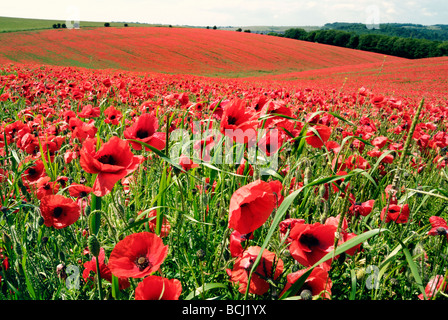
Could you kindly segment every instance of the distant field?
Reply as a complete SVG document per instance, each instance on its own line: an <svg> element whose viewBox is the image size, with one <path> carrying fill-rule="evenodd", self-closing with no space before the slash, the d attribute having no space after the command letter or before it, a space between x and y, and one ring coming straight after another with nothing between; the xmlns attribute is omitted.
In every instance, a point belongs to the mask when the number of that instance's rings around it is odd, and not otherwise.
<svg viewBox="0 0 448 320"><path fill-rule="evenodd" d="M68 22L65 20L57 20L35 19L20 18L8 17L0 17L0 32L7 32L26 31L33 30L52 29L54 24L61 24L61 25ZM80 21L80 27L90 28L93 27L104 27L104 22ZM133 23L127 23L129 27L134 26L159 26L157 25L145 24ZM123 27L125 23L110 22L110 27Z"/></svg>
<svg viewBox="0 0 448 320"><path fill-rule="evenodd" d="M133 71L178 74L189 74L209 76L242 77L289 73L348 65L382 62L385 57L380 54L265 35L199 28L169 28L165 27L153 28L141 27L123 28L103 28L73 30L63 29L44 30L36 32L4 33L0 35L0 63L17 62L105 69L119 69ZM389 57L390 61L401 60L401 58Z"/></svg>

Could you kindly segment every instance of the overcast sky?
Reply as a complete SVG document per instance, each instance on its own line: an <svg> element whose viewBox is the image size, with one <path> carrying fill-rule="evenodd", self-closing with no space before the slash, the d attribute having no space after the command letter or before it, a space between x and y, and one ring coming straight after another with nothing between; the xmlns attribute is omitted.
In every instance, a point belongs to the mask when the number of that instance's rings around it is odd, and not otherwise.
<svg viewBox="0 0 448 320"><path fill-rule="evenodd" d="M271 0L246 0L242 1L230 0L149 0L48 0L44 1L28 0L2 0L0 7L0 16L66 20L93 21L107 21L157 23L177 25L213 26L254 26L258 25L271 26L320 26L330 22L356 22L370 24L374 23L405 22L428 25L437 24L448 24L448 0L409 1L405 0L380 1L376 0Z"/></svg>

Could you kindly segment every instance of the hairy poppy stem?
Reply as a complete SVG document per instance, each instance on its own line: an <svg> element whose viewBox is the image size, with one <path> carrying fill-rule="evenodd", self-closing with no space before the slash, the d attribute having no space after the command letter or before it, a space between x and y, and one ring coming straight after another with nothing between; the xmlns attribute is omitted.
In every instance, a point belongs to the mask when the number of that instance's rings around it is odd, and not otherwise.
<svg viewBox="0 0 448 320"><path fill-rule="evenodd" d="M96 262L97 274L98 288L99 300L103 300L102 287L102 280L100 272L99 260L97 256L96 258Z"/></svg>

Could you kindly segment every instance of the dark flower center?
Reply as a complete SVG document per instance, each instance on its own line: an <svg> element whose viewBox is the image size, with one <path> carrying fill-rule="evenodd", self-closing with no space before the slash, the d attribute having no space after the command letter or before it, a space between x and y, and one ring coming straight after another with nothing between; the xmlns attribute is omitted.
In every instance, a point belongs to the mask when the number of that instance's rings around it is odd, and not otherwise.
<svg viewBox="0 0 448 320"><path fill-rule="evenodd" d="M113 120L117 117L114 115L113 115L109 118L112 120Z"/></svg>
<svg viewBox="0 0 448 320"><path fill-rule="evenodd" d="M148 131L147 130L139 129L136 134L136 135L139 139L143 139L148 137L149 135Z"/></svg>
<svg viewBox="0 0 448 320"><path fill-rule="evenodd" d="M53 212L53 216L56 218L60 217L62 215L63 211L64 210L60 207L56 207Z"/></svg>
<svg viewBox="0 0 448 320"><path fill-rule="evenodd" d="M307 234L305 234L301 236L299 242L300 240L300 243L309 247L310 248L319 245L319 240L315 237L313 235Z"/></svg>
<svg viewBox="0 0 448 320"><path fill-rule="evenodd" d="M104 155L100 157L99 156L98 161L104 164L106 164L115 165L116 163L116 162L112 155Z"/></svg>
<svg viewBox="0 0 448 320"><path fill-rule="evenodd" d="M32 175L36 174L36 172L35 168L29 168L28 171L28 175L32 176Z"/></svg>
<svg viewBox="0 0 448 320"><path fill-rule="evenodd" d="M136 259L135 263L139 269L141 271L148 267L148 266L152 266L147 257L145 256L140 256L140 257Z"/></svg>
<svg viewBox="0 0 448 320"><path fill-rule="evenodd" d="M228 124L233 125L235 125L237 121L237 118L232 116L229 116L228 119Z"/></svg>
<svg viewBox="0 0 448 320"><path fill-rule="evenodd" d="M82 198L86 197L87 196L87 192L83 191L81 193L80 191L79 197Z"/></svg>
<svg viewBox="0 0 448 320"><path fill-rule="evenodd" d="M447 229L443 227L439 227L435 230L437 230L438 235L446 235L447 233Z"/></svg>

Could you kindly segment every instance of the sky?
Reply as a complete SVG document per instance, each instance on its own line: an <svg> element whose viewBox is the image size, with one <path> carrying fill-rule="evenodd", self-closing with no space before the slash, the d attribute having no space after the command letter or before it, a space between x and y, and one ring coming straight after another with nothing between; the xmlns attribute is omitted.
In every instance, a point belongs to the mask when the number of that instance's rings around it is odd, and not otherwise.
<svg viewBox="0 0 448 320"><path fill-rule="evenodd" d="M355 22L368 24L391 23L413 23L426 25L441 24L448 24L448 0L411 1L403 0L382 1L378 0L272 0L246 0L242 1L228 0L164 0L157 1L139 0L50 0L43 1L31 0L14 0L10 1L2 0L0 7L0 16L59 20L117 22L133 22L198 26L321 26L326 23L339 22Z"/></svg>

